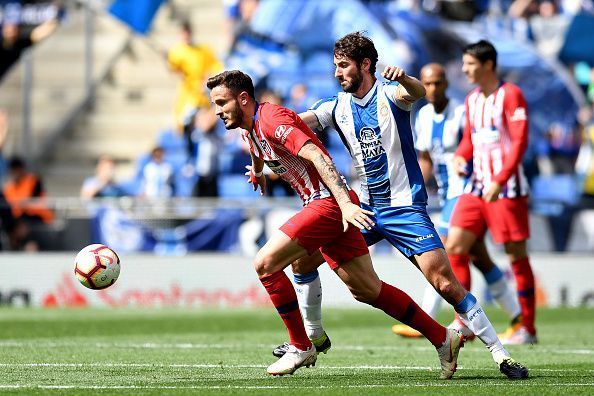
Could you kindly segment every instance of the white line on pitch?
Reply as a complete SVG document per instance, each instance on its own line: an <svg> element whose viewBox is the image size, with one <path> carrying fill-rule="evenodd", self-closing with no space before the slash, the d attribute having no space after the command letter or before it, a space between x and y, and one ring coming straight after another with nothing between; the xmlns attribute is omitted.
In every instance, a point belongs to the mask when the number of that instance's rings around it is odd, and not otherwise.
<svg viewBox="0 0 594 396"><path fill-rule="evenodd" d="M250 344L247 346L244 344L212 344L190 343L118 343L98 342L96 343L84 344L98 348L110 348L151 349L239 349L270 348L276 346L271 344ZM367 346L355 345L333 345L333 350L358 351L380 350L391 351L435 351L431 346L375 346L371 345ZM0 341L0 347L14 347L19 348L26 347L47 348L61 348L75 346L81 346L75 342L38 342ZM577 349L549 348L535 347L530 350L531 353L564 354L583 354L585 355L594 354L594 349ZM474 352L485 353L484 349L477 349L467 348L464 352Z"/></svg>
<svg viewBox="0 0 594 396"><path fill-rule="evenodd" d="M164 390L221 389L295 389L295 385L287 384L286 386L272 385L221 386L213 385L164 386L157 385L153 386L149 385L140 386L136 385L63 385L44 385L0 384L0 389L83 389L110 390L127 389ZM444 383L392 384L364 384L342 385L331 386L325 385L319 385L307 386L299 385L298 389L329 389L376 388L397 388L402 387L406 388L415 387L450 387L455 384ZM529 387L533 386L544 387L594 386L594 383L548 383L526 382L514 382L514 387ZM485 385L487 386L510 386L508 382L503 382L499 383L491 383ZM475 387L477 383L456 383L455 386Z"/></svg>
<svg viewBox="0 0 594 396"><path fill-rule="evenodd" d="M111 363L107 362L101 363L50 363L46 362L44 363L0 363L0 367L47 367L80 368L88 367L91 368L99 368L103 367L108 368L116 367L145 368L202 368L241 369L252 368L256 369L266 368L268 365L247 364L243 365L231 364L177 364L173 363L169 364L157 363ZM422 366L377 365L377 366L368 365L348 366L328 366L320 365L315 368L325 370L431 370L435 369L434 367ZM543 372L581 372L585 373L594 372L592 369L559 369L535 368L530 371ZM468 368L463 366L459 366L460 369L490 371L495 368Z"/></svg>

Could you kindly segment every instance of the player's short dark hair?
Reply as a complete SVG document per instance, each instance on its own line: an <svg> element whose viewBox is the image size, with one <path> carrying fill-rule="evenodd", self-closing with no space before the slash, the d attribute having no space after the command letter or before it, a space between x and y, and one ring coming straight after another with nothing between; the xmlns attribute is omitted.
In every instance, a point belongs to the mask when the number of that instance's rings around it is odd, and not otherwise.
<svg viewBox="0 0 594 396"><path fill-rule="evenodd" d="M249 94L251 98L255 99L255 92L253 83L250 77L246 74L238 70L233 70L229 71L225 71L209 78L206 85L211 90L216 87L222 85L231 90L236 96L243 91L245 91Z"/></svg>
<svg viewBox="0 0 594 396"><path fill-rule="evenodd" d="M497 66L497 52L493 44L486 40L481 40L477 42L469 44L463 48L463 54L467 54L472 56L478 59L482 64L489 60L493 61L493 69L495 70Z"/></svg>
<svg viewBox="0 0 594 396"><path fill-rule="evenodd" d="M360 66L365 58L369 58L371 62L370 69L370 73L374 74L376 70L376 64L378 60L378 53L372 41L361 32L352 32L336 41L334 48L334 56L339 57L346 57L355 61Z"/></svg>

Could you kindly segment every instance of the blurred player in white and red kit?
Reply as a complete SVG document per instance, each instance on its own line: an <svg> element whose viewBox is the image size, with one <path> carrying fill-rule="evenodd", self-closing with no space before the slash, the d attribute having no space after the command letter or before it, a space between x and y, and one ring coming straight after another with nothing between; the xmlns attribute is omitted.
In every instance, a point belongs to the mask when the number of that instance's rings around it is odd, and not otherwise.
<svg viewBox="0 0 594 396"><path fill-rule="evenodd" d="M459 198L452 217L446 247L453 270L461 283L470 282L469 253L471 246L489 230L496 243L503 243L516 280L522 317L519 325L501 342L509 344L536 344L534 279L527 252L526 241L529 237L528 212L528 198L529 188L521 162L528 143L528 120L527 105L521 90L514 84L499 80L496 73L497 51L490 42L482 40L464 47L463 56L463 71L470 82L479 85L465 98L466 122L462 139L454 157L457 170L461 174L467 173L467 163L473 159L473 171L465 193Z"/></svg>
<svg viewBox="0 0 594 396"><path fill-rule="evenodd" d="M326 150L314 133L293 111L274 104L256 102L253 84L249 76L238 70L224 72L207 81L216 113L224 122L227 129L241 128L244 138L249 142L252 161L246 174L253 186L264 194L266 180L262 172L265 164L293 187L303 200L304 208L285 223L267 242L257 254L254 264L260 279L288 330L290 342L285 354L266 371L274 375L290 374L300 367L314 365L317 357L316 350L305 330L294 288L283 269L297 259L320 251L330 266L349 288L355 298L382 310L392 317L417 329L436 347L442 368L441 378L451 378L456 369L457 354L463 343L461 334L455 330L445 328L433 320L404 292L381 281L373 269L366 243L359 229L370 229L374 224L369 216L372 212L361 209L357 195L346 184Z"/></svg>

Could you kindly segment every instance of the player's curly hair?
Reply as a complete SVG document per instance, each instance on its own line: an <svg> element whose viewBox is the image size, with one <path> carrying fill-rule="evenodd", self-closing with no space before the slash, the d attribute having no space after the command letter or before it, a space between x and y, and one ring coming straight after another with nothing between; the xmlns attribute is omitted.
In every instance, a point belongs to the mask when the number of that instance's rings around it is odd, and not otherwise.
<svg viewBox="0 0 594 396"><path fill-rule="evenodd" d="M497 65L497 52L493 44L486 40L481 40L477 42L469 44L463 48L463 54L467 54L472 56L478 59L482 64L489 60L493 61L493 70L495 70Z"/></svg>
<svg viewBox="0 0 594 396"><path fill-rule="evenodd" d="M255 92L253 83L250 77L246 74L238 70L232 70L230 71L225 71L209 78L206 85L211 90L216 87L222 85L231 90L236 96L243 91L247 92L251 98L255 99Z"/></svg>
<svg viewBox="0 0 594 396"><path fill-rule="evenodd" d="M354 32L348 34L337 41L334 46L334 56L339 57L346 57L353 60L360 66L365 58L368 58L371 62L370 73L374 74L376 70L376 64L378 60L378 53L371 39L365 36L363 32Z"/></svg>

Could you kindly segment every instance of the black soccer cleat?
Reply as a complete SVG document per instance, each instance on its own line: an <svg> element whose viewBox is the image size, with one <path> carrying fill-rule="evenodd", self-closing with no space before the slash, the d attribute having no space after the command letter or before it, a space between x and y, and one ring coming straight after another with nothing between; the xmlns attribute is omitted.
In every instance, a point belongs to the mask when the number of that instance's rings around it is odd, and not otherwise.
<svg viewBox="0 0 594 396"><path fill-rule="evenodd" d="M510 357L508 357L499 364L500 372L506 375L509 379L513 380L526 379L529 377L529 370L521 364L517 362Z"/></svg>

